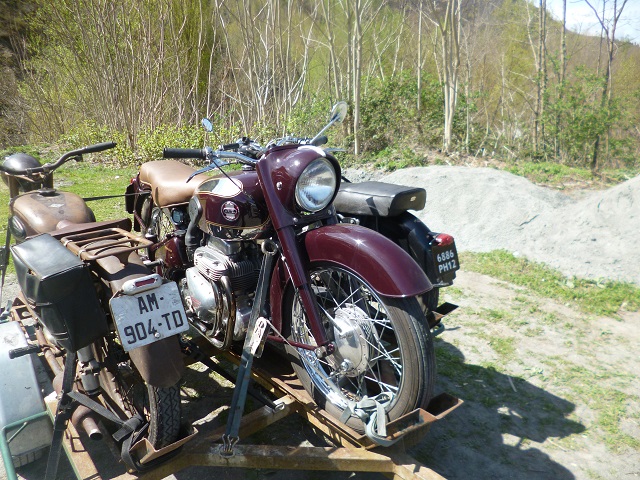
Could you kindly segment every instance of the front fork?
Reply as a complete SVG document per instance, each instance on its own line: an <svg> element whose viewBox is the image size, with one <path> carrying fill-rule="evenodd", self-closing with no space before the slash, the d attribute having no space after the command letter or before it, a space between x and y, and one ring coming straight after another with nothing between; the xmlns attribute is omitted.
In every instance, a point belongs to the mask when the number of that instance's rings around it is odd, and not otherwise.
<svg viewBox="0 0 640 480"><path fill-rule="evenodd" d="M305 266L300 254L299 248L293 227L285 227L278 231L278 235L281 245L285 264L293 285L298 293L303 307L309 321L311 332L318 346L318 353L323 354L329 354L333 353L333 344L329 342L326 336L325 330L322 326L322 320L316 297L311 287L309 271Z"/></svg>

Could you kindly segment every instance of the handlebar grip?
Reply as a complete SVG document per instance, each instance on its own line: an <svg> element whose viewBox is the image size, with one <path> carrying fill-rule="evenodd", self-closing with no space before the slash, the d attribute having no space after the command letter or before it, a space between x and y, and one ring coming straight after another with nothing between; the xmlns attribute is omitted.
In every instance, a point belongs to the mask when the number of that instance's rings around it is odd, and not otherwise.
<svg viewBox="0 0 640 480"><path fill-rule="evenodd" d="M77 153L81 155L85 154L98 152L110 149L116 147L117 143L113 142L106 142L104 143L97 144L78 149Z"/></svg>
<svg viewBox="0 0 640 480"><path fill-rule="evenodd" d="M239 149L240 148L240 144L238 143L231 143L229 144L224 144L219 146L219 150L224 150L222 151L228 150L232 150L234 151Z"/></svg>
<svg viewBox="0 0 640 480"><path fill-rule="evenodd" d="M327 136L323 135L319 137L314 141L313 140L312 145L316 146L320 146L325 144L328 143L328 139Z"/></svg>
<svg viewBox="0 0 640 480"><path fill-rule="evenodd" d="M163 148L163 158L189 158L206 159L205 152L201 149L194 149L172 148Z"/></svg>
<svg viewBox="0 0 640 480"><path fill-rule="evenodd" d="M9 358L12 359L18 358L30 354L35 353L39 353L42 349L37 345L28 345L28 346L16 348L9 351Z"/></svg>

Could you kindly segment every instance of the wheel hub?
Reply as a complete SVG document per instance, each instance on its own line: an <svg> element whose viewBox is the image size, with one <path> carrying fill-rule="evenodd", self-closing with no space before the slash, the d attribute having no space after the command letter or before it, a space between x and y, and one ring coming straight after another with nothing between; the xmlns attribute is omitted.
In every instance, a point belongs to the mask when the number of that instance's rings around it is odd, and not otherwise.
<svg viewBox="0 0 640 480"><path fill-rule="evenodd" d="M376 334L370 319L363 310L352 304L346 304L336 310L333 323L335 351L330 360L336 370L349 377L361 375L369 369L371 360L373 356L372 347L376 341Z"/></svg>

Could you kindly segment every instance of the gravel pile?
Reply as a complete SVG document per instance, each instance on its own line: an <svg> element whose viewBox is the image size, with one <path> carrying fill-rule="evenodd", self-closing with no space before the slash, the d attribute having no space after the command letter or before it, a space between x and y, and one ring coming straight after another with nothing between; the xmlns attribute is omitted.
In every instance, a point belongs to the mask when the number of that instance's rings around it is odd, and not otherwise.
<svg viewBox="0 0 640 480"><path fill-rule="evenodd" d="M407 168L377 179L387 182L422 187L427 190L427 205L417 216L432 229L454 234L459 250L480 252L503 249L549 265L568 275L597 279L602 278L632 282L640 285L640 247L638 241L640 234L640 176L606 190L589 192L576 199L554 190L538 186L523 178L496 169L447 166ZM346 170L345 175L350 179L363 181L376 175Z"/></svg>

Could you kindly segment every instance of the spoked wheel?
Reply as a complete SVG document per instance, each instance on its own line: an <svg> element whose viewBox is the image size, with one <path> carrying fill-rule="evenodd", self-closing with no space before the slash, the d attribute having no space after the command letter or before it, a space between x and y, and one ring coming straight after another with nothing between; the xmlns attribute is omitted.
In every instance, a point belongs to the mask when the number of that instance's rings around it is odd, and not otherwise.
<svg viewBox="0 0 640 480"><path fill-rule="evenodd" d="M425 408L431 398L435 374L435 358L429 329L425 327L421 309L415 298L388 298L377 295L359 275L332 264L316 264L310 269L312 287L322 314L323 326L328 338L335 346L335 353L319 359L314 350L288 347L289 351L299 358L299 362L292 362L295 371L305 388L320 406L336 417L340 417L350 401L357 402L365 396L373 397L385 392L392 400L385 407L388 420L393 420L417 408ZM290 339L307 345L316 345L298 295L291 292L285 300L286 311L290 316L291 326ZM361 433L365 428L359 417L351 416L346 423Z"/></svg>
<svg viewBox="0 0 640 480"><path fill-rule="evenodd" d="M181 415L180 392L178 384L165 388L154 387L145 383L126 353L114 339L103 339L94 344L94 348L96 360L105 367L100 370L100 383L105 395L108 407L123 419L139 414L149 422L148 440L157 450L178 441Z"/></svg>
<svg viewBox="0 0 640 480"><path fill-rule="evenodd" d="M176 230L176 227L172 221L169 217L166 210L159 207L153 207L151 217L150 223L151 227L155 232L159 241L162 241L166 239L168 235Z"/></svg>

